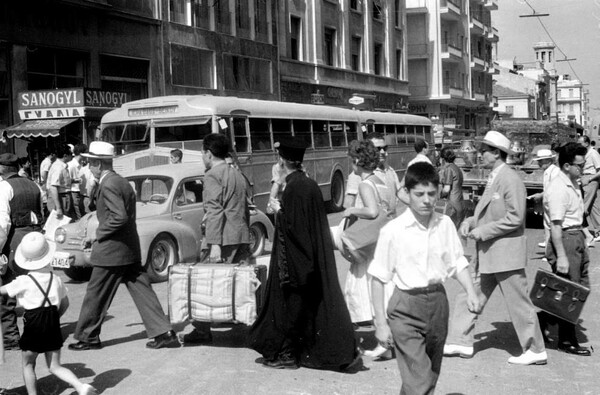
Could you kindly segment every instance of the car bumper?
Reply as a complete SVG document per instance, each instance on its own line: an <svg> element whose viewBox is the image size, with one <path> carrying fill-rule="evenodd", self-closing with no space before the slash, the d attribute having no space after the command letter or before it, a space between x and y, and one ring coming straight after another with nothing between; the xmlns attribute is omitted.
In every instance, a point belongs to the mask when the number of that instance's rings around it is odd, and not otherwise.
<svg viewBox="0 0 600 395"><path fill-rule="evenodd" d="M91 267L92 265L90 259L90 253L86 251L82 250L74 250L66 249L60 250L57 248L52 261L51 266L56 269L66 269L72 267Z"/></svg>

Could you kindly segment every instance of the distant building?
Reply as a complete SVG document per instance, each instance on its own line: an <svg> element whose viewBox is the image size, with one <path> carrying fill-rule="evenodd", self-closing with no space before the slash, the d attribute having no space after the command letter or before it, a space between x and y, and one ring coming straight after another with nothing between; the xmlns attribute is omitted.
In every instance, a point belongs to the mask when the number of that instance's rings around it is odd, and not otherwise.
<svg viewBox="0 0 600 395"><path fill-rule="evenodd" d="M574 122L580 125L584 128L588 127L590 122L589 115L589 101L588 96L589 92L584 88L584 84L580 81L571 79L570 75L566 74L559 76L557 84L558 93L557 98L559 120L566 122Z"/></svg>
<svg viewBox="0 0 600 395"><path fill-rule="evenodd" d="M413 113L429 116L437 125L438 130L456 129L485 130L489 124L493 104L492 89L492 77L497 71L494 61L495 44L498 40L498 30L492 26L492 11L499 9L497 0L406 0L408 40L408 65L409 87L411 95L409 110Z"/></svg>

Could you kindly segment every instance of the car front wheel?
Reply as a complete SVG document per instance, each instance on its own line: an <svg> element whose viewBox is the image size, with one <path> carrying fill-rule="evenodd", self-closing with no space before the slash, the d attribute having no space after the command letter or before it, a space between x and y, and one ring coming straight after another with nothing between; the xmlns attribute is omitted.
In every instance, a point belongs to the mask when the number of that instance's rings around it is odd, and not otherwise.
<svg viewBox="0 0 600 395"><path fill-rule="evenodd" d="M178 253L176 243L169 235L161 234L153 241L149 249L146 267L147 272L153 282L162 282L167 280L169 267L177 263L178 261Z"/></svg>
<svg viewBox="0 0 600 395"><path fill-rule="evenodd" d="M250 226L250 249L253 257L257 257L261 255L264 251L265 246L266 242L266 233L263 227L260 223L255 223Z"/></svg>

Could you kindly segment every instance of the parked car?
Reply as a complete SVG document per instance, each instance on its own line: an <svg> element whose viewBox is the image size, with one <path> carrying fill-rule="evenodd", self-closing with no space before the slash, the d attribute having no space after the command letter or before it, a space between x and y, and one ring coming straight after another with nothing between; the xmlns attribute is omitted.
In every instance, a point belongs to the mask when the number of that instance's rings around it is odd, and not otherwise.
<svg viewBox="0 0 600 395"><path fill-rule="evenodd" d="M137 193L136 220L141 247L142 261L153 282L166 281L169 267L178 262L193 262L198 260L201 252L202 232L201 228L204 211L202 196L204 169L198 164L171 165L155 166L135 171L126 177ZM93 212L87 214L78 221L58 228L54 236L57 246L52 266L56 269L62 269L71 278L78 281L87 281L91 274L90 249L83 246L83 242L88 235L94 235L98 225L97 213ZM251 249L254 257L261 255L264 251L266 240L273 238L273 225L265 214L259 210L252 209L250 219Z"/></svg>

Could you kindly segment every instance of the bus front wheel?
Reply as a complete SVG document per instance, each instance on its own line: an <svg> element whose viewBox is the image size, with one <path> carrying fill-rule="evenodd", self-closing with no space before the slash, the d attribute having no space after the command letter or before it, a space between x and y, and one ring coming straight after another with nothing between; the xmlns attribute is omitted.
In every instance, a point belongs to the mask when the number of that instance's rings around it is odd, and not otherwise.
<svg viewBox="0 0 600 395"><path fill-rule="evenodd" d="M330 212L338 212L344 209L343 205L345 192L344 178L338 170L333 176L331 182L331 197L328 203L328 208Z"/></svg>

